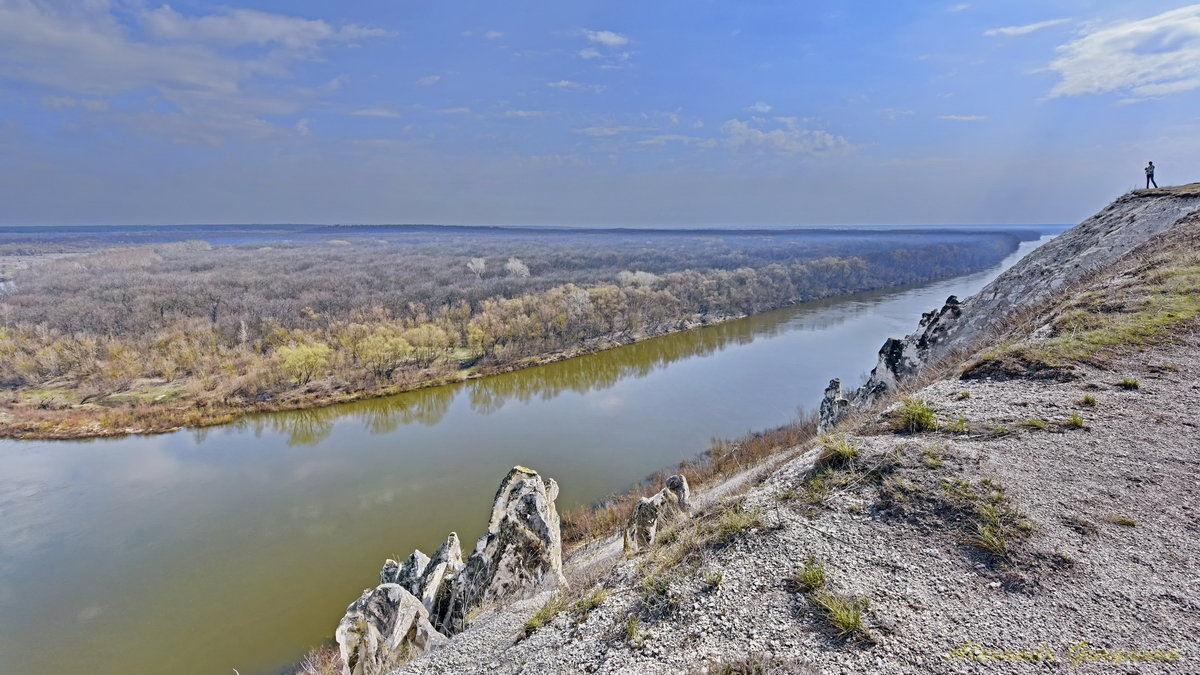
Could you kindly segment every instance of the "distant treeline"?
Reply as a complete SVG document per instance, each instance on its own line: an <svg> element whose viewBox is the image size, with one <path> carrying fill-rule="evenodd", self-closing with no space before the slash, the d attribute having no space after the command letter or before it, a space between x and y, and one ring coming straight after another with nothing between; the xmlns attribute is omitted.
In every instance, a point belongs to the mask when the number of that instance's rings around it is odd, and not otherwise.
<svg viewBox="0 0 1200 675"><path fill-rule="evenodd" d="M245 406L318 392L394 391L441 378L463 367L512 367L537 358L613 340L628 341L693 325L841 294L905 285L972 272L996 263L1016 248L1016 236L996 234L842 236L805 238L600 235L573 238L471 237L278 243L271 246L212 246L203 242L185 242L107 251L45 262L20 272L12 285L0 291L0 386L13 391L11 404L34 404L32 397L60 397L59 404Z"/></svg>

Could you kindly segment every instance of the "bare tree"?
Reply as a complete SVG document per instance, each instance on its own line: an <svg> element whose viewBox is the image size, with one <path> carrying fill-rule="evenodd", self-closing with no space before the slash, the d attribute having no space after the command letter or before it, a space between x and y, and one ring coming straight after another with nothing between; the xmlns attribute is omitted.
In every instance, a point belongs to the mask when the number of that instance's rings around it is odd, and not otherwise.
<svg viewBox="0 0 1200 675"><path fill-rule="evenodd" d="M528 278L530 275L530 271L527 265L519 259L514 257L510 257L505 265L505 269L510 276L521 278Z"/></svg>
<svg viewBox="0 0 1200 675"><path fill-rule="evenodd" d="M481 257L471 258L467 265L467 269L481 279L486 269L486 259Z"/></svg>

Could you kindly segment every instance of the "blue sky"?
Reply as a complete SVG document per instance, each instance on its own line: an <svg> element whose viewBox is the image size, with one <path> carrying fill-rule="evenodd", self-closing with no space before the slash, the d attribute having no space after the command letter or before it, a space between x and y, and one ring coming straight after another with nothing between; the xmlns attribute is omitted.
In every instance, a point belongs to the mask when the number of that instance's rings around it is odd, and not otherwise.
<svg viewBox="0 0 1200 675"><path fill-rule="evenodd" d="M762 1L550 2L264 1L223 4L185 0L0 0L0 222L9 224L290 222L665 225L1076 222L1139 183L1146 160L1154 159L1161 184L1200 181L1200 6L1166 2L800 2Z"/></svg>

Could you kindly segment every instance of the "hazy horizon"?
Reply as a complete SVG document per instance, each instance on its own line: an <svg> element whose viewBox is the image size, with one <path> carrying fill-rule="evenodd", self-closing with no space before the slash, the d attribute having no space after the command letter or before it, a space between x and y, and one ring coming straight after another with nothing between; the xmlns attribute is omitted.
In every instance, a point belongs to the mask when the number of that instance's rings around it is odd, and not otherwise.
<svg viewBox="0 0 1200 675"><path fill-rule="evenodd" d="M1143 181L1142 166L1154 159L1160 184L1182 184L1200 176L1200 77L1200 4L1147 1L941 2L812 6L774 0L760 3L489 3L413 6L371 0L334 6L314 0L163 1L126 0L0 0L0 200L0 225L325 223L478 225L642 226L1076 223Z"/></svg>

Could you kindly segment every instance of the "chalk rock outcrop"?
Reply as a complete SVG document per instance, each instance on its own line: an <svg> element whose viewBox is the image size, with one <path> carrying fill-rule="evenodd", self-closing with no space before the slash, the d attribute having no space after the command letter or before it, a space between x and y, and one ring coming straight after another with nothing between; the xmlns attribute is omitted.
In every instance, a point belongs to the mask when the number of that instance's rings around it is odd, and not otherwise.
<svg viewBox="0 0 1200 675"><path fill-rule="evenodd" d="M626 554L634 554L651 547L656 540L661 526L684 517L690 513L690 491L686 478L681 475L672 475L667 480L664 488L651 497L641 499L635 508L624 534L624 550Z"/></svg>
<svg viewBox="0 0 1200 675"><path fill-rule="evenodd" d="M840 379L834 378L830 382L825 391L819 408L818 433L824 433L831 429L846 416L849 411L850 401L844 396Z"/></svg>
<svg viewBox="0 0 1200 675"><path fill-rule="evenodd" d="M349 606L335 633L342 660L344 675L372 675L385 672L414 654L424 653L433 647L443 644L448 640L430 624L428 611L417 598L396 583L385 583L363 593L361 597Z"/></svg>
<svg viewBox="0 0 1200 675"><path fill-rule="evenodd" d="M554 502L559 490L556 481L543 478L533 470L518 466L509 471L496 494L487 531L477 542L475 549L460 572L444 587L435 604L435 624L449 634L456 634L465 628L467 615L470 610L483 604L529 597L549 588L567 585L562 573L561 526Z"/></svg>
<svg viewBox="0 0 1200 675"><path fill-rule="evenodd" d="M343 660L345 675L378 675L389 665L424 653L465 629L469 612L479 606L527 597L566 583L562 573L561 526L554 502L558 494L557 483L519 465L508 472L496 495L487 532L478 540L475 551L464 563L458 534L452 533L432 557L415 550L403 564L388 558L380 573L380 586L367 590L348 609L335 635Z"/></svg>

